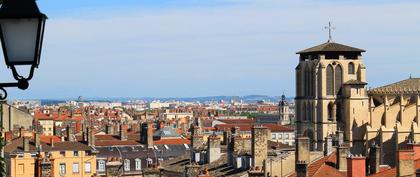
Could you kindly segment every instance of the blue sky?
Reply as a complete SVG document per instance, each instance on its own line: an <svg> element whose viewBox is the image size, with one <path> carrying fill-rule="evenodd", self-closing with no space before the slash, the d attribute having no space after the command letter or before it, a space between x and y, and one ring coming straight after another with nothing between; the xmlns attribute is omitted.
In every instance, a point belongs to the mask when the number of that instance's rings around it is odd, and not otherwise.
<svg viewBox="0 0 420 177"><path fill-rule="evenodd" d="M420 1L340 1L324 0L320 1L298 0L122 0L115 1L79 0L38 0L39 7L50 17L47 24L41 65L30 82L30 89L23 91L9 88L9 98L76 98L80 95L86 97L186 97L220 95L244 95L253 94L280 95L284 92L290 96L294 96L294 69L298 61L296 51L325 42L329 36L324 27L330 20L337 29L333 34L333 38L337 42L365 49L364 59L366 64L369 87L379 86L408 78L411 73L415 77L420 77L420 12ZM0 71L2 81L11 81L11 74L4 66Z"/></svg>

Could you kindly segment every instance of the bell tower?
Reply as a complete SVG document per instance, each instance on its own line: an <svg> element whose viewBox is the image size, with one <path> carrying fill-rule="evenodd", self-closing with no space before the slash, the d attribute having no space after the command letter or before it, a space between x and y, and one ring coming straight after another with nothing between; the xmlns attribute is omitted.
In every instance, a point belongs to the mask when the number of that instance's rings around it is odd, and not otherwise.
<svg viewBox="0 0 420 177"><path fill-rule="evenodd" d="M364 50L333 42L332 43L331 36L328 42L297 52L299 56L299 63L295 70L296 72L296 96L295 100L296 106L296 119L298 134L302 134L310 138L310 146L311 150L323 150L323 144L326 137L333 134L338 130L344 131L344 140L347 142L352 141L352 130L354 119L357 119L354 113L356 108L363 113L358 113L357 116L364 116L365 112L368 118L368 101L365 88L366 83L365 70L362 59L362 54Z"/></svg>

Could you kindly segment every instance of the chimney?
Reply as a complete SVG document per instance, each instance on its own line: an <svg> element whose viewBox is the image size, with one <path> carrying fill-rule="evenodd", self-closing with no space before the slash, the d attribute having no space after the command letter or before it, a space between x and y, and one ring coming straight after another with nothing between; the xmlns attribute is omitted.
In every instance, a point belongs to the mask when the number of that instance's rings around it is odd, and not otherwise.
<svg viewBox="0 0 420 177"><path fill-rule="evenodd" d="M344 145L340 145L336 147L336 163L337 161L336 167L340 172L344 172L347 171L347 163L348 149L349 148Z"/></svg>
<svg viewBox="0 0 420 177"><path fill-rule="evenodd" d="M373 143L369 149L369 174L373 174L378 173L380 169L381 155L381 148L377 144Z"/></svg>
<svg viewBox="0 0 420 177"><path fill-rule="evenodd" d="M231 133L232 132L227 131L223 131L223 139L222 144L224 145L228 145L230 141Z"/></svg>
<svg viewBox="0 0 420 177"><path fill-rule="evenodd" d="M400 150L396 153L398 153L397 158L398 159L397 164L397 176L400 177L414 176L415 174L414 154L414 151L410 149L411 150Z"/></svg>
<svg viewBox="0 0 420 177"><path fill-rule="evenodd" d="M153 148L154 143L153 140L154 129L153 122L149 122L148 124L147 133L147 142L148 148Z"/></svg>
<svg viewBox="0 0 420 177"><path fill-rule="evenodd" d="M324 156L327 156L331 154L333 150L332 147L333 149L332 144L332 138L331 136L327 136L326 138L325 136L324 149Z"/></svg>
<svg viewBox="0 0 420 177"><path fill-rule="evenodd" d="M296 173L296 176L299 177L308 177L308 171L307 166L308 168L308 162L304 161L297 161L295 165L296 165L295 169Z"/></svg>
<svg viewBox="0 0 420 177"><path fill-rule="evenodd" d="M30 146L29 141L30 137L26 136L23 136L23 150L26 152L30 151L29 150L29 144Z"/></svg>
<svg viewBox="0 0 420 177"><path fill-rule="evenodd" d="M201 172L201 174L197 176L199 177L212 177L209 173L207 168L203 168L205 169Z"/></svg>
<svg viewBox="0 0 420 177"><path fill-rule="evenodd" d="M235 126L237 127L232 127L231 130L231 134L235 136L239 136L240 134L240 127Z"/></svg>
<svg viewBox="0 0 420 177"><path fill-rule="evenodd" d="M95 146L95 140L96 140L95 136L95 132L94 128L90 127L87 129L87 133L88 145L91 146Z"/></svg>
<svg viewBox="0 0 420 177"><path fill-rule="evenodd" d="M295 145L296 151L296 156L295 161L296 163L301 162L309 163L310 161L310 157L309 142L309 138L307 137L298 136L295 140L296 142L296 147ZM297 170L297 167L296 168Z"/></svg>
<svg viewBox="0 0 420 177"><path fill-rule="evenodd" d="M74 142L74 139L73 128L69 126L71 125L67 125L66 131L67 135L67 141Z"/></svg>
<svg viewBox="0 0 420 177"><path fill-rule="evenodd" d="M214 135L209 136L208 140L207 155L208 163L214 162L214 161L218 160L221 156L220 139L217 135L213 134Z"/></svg>
<svg viewBox="0 0 420 177"><path fill-rule="evenodd" d="M50 138L50 146L53 147L54 147L54 142L53 138Z"/></svg>
<svg viewBox="0 0 420 177"><path fill-rule="evenodd" d="M335 145L338 146L342 145L344 143L344 139L343 130L342 132L339 128L336 132L336 140Z"/></svg>
<svg viewBox="0 0 420 177"><path fill-rule="evenodd" d="M348 164L347 171L347 177L366 177L366 158L360 155L355 155L357 156L351 156L347 157L347 166Z"/></svg>
<svg viewBox="0 0 420 177"><path fill-rule="evenodd" d="M106 134L110 135L114 135L114 129L112 125L112 123L107 123L106 126Z"/></svg>
<svg viewBox="0 0 420 177"><path fill-rule="evenodd" d="M34 139L35 143L35 147L38 149L40 146L40 135L38 133L34 133L34 137L35 141Z"/></svg>
<svg viewBox="0 0 420 177"><path fill-rule="evenodd" d="M128 132L128 128L127 124L124 123L120 125L120 140L123 141L127 141L128 137L128 135L126 134L128 134L127 130Z"/></svg>
<svg viewBox="0 0 420 177"><path fill-rule="evenodd" d="M420 157L420 144L418 143L409 143L408 146L409 144L409 149L413 149L414 153L414 159L419 159Z"/></svg>
<svg viewBox="0 0 420 177"><path fill-rule="evenodd" d="M252 134L251 142L252 140L251 147L252 160L253 160L252 166L260 166L260 167L264 166L264 162L267 158L267 145L268 131L267 127L266 127L259 125L254 125L251 130L251 136Z"/></svg>

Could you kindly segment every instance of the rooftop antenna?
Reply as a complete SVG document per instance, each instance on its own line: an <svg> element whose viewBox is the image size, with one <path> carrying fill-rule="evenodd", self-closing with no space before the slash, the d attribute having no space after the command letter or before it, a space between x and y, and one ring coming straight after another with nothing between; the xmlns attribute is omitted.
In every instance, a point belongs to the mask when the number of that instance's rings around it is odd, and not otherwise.
<svg viewBox="0 0 420 177"><path fill-rule="evenodd" d="M328 43L329 42L333 42L332 39L332 31L336 29L336 28L331 25L331 21L329 21L328 26L323 27L326 29L328 29L329 35Z"/></svg>

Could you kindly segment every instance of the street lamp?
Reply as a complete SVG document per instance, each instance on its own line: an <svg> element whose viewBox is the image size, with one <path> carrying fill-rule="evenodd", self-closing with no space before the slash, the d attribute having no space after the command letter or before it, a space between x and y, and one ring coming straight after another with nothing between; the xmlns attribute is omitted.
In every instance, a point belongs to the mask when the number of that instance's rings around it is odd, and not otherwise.
<svg viewBox="0 0 420 177"><path fill-rule="evenodd" d="M0 88L5 94L0 96L0 99L4 99L7 97L7 93L4 87L17 87L23 90L27 89L29 86L28 80L32 79L34 70L39 65L43 39L45 24L47 17L45 14L41 13L35 1L36 0L4 0L0 8L0 37L4 56L7 67L11 69L14 79L18 81L15 83L0 83ZM25 77L21 76L16 70L16 66L30 66L29 76Z"/></svg>

